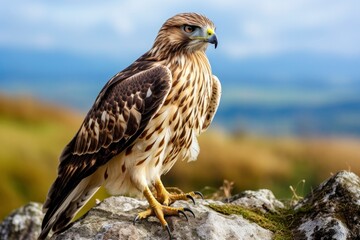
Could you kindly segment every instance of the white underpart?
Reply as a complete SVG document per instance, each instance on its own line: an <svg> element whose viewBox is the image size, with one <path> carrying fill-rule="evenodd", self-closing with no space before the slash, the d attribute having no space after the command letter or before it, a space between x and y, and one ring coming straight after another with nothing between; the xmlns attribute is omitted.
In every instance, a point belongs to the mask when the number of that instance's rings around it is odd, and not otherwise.
<svg viewBox="0 0 360 240"><path fill-rule="evenodd" d="M192 137L192 143L190 147L190 155L188 161L188 162L197 160L197 158L200 152L200 148L198 142L197 136L196 136L195 132L193 132Z"/></svg>
<svg viewBox="0 0 360 240"><path fill-rule="evenodd" d="M115 195L126 193L132 195L139 194L145 189L139 189L135 187L142 187L151 185L161 174L162 170L162 163L165 159L166 151L170 149L165 147L170 140L172 133L169 129L165 129L161 134L155 134L149 139L145 141L141 140L135 142L131 154L126 156L124 152L112 159L108 164L108 178L104 185L109 192L109 193ZM167 114L163 114L157 118L157 122L151 122L147 129L150 132L156 128L158 123L167 118ZM159 149L159 144L162 139L164 140L163 150L157 158L155 156ZM148 145L155 141L156 141L152 148L157 150L155 151L145 151ZM126 170L124 174L122 171L122 167L125 162ZM146 159L144 163L137 165L135 164L144 159ZM159 157L159 163L155 168L154 165ZM177 109L173 108L173 112Z"/></svg>

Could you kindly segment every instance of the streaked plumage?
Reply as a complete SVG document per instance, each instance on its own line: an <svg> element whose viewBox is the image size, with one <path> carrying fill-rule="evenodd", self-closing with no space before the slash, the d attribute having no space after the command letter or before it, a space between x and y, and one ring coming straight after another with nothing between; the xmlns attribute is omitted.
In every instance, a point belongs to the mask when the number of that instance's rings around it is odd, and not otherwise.
<svg viewBox="0 0 360 240"><path fill-rule="evenodd" d="M65 148L61 155L57 178L50 190L44 206L45 217L43 221L41 239L46 237L51 228L55 233L61 231L68 225L75 214L98 189L103 184L111 194L142 193L148 198L144 191L156 182L160 184L160 176L170 170L176 160L196 160L199 153L197 136L209 127L219 103L221 88L218 78L212 75L211 68L205 53L208 42L217 44L213 23L204 16L193 13L177 14L165 22L158 35L152 48L127 68L113 77L103 88L76 135Z"/></svg>

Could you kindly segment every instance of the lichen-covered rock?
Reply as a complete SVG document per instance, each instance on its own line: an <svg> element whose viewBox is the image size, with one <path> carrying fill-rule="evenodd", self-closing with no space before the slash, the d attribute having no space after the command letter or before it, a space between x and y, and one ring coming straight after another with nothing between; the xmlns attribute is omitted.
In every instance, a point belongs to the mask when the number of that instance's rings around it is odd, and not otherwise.
<svg viewBox="0 0 360 240"><path fill-rule="evenodd" d="M334 239L339 240L360 239L360 178L352 172L341 171L323 183L295 206L285 206L268 190L248 191L238 194L224 202L209 200L197 200L196 205L185 201L176 202L173 206L182 206L191 208L195 214L195 218L189 215L188 221L183 217L166 217L174 239L273 239ZM134 217L141 211L146 209L148 205L146 201L126 197L110 197L97 205L68 229L59 235L51 238L52 240L73 239L85 240L90 239L168 239L168 234L161 226L158 220L154 217L133 224ZM41 204L30 203L9 215L0 225L0 240L24 239L28 240L37 239L42 219Z"/></svg>
<svg viewBox="0 0 360 240"><path fill-rule="evenodd" d="M4 220L0 225L0 240L27 240L36 239L40 233L41 223L43 214L41 209L42 205L38 203L29 202L30 203L14 211L7 217Z"/></svg>
<svg viewBox="0 0 360 240"><path fill-rule="evenodd" d="M133 219L141 210L145 210L148 205L146 201L125 197L110 197L102 202L91 210L85 217L78 221L69 229L63 233L53 238L54 240L69 239L164 239L168 239L168 234L161 226L158 220L154 217L139 222L133 225ZM167 217L167 221L171 230L174 239L253 239L272 239L272 232L252 223L240 216L234 215L227 216L219 213L207 207L210 203L219 204L223 203L209 200L198 200L195 206L189 202L181 201L177 202L174 206L185 206L191 208L196 217L189 216L188 222L184 217Z"/></svg>
<svg viewBox="0 0 360 240"><path fill-rule="evenodd" d="M298 212L303 215L298 226L294 231L295 239L335 239L339 240L344 239L360 239L360 178L353 173L345 171L341 171L323 183L295 207L296 212Z"/></svg>
<svg viewBox="0 0 360 240"><path fill-rule="evenodd" d="M230 198L225 201L233 204L240 205L246 208L258 210L264 213L269 212L274 212L277 210L275 209L284 208L284 204L275 198L274 194L269 190L265 189L261 189L257 191L252 191L248 190L241 193L237 194Z"/></svg>

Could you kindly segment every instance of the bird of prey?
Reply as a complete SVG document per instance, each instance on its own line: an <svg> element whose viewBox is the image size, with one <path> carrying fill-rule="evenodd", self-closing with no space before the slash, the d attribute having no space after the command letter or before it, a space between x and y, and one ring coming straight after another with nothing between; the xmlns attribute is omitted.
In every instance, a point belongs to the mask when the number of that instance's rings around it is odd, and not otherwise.
<svg viewBox="0 0 360 240"><path fill-rule="evenodd" d="M164 216L185 215L184 211L192 212L187 208L175 208L169 206L176 200L193 199L199 192L177 194L169 193L162 184L160 177L171 169L177 160L195 161L199 153L198 136L208 128L219 105L221 90L220 81L213 74L205 52L209 44L215 44L215 49L218 43L214 24L205 16L194 13L181 13L170 18L162 26L151 49L139 58L132 64L109 80L99 94L77 133L64 149L59 159L58 176L49 191L43 210L45 214L39 239L45 239L51 229L56 234L67 228L74 216L102 185L112 195L140 193L149 201L149 208L136 216L135 221L155 215L171 237L170 231ZM155 189L154 195L150 189Z"/></svg>

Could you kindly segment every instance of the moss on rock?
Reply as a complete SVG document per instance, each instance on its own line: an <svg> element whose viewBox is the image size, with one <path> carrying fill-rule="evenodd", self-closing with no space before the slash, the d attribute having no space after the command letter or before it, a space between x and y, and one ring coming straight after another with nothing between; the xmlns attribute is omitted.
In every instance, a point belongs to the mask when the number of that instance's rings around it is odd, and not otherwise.
<svg viewBox="0 0 360 240"><path fill-rule="evenodd" d="M295 214L293 210L289 207L287 208L279 209L275 212L262 213L261 211L254 209L249 209L239 205L231 204L218 205L216 204L210 204L209 207L214 210L220 213L227 215L235 214L240 215L251 222L253 222L260 226L273 232L275 240L282 240L293 239L291 229L295 219Z"/></svg>

